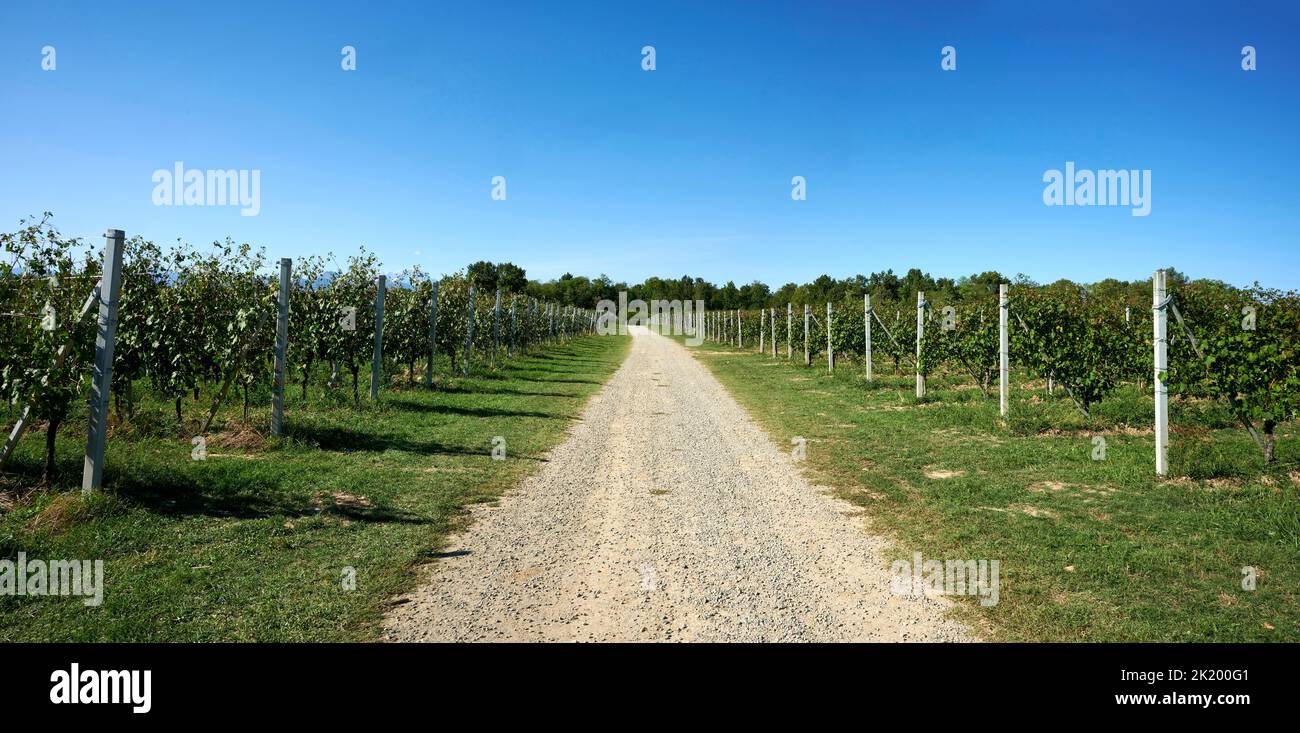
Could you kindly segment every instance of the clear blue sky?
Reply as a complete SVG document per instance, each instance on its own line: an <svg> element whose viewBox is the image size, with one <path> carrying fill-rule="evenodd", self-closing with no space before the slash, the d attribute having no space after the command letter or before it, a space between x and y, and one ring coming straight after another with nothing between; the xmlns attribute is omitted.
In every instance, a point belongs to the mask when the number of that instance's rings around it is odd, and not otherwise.
<svg viewBox="0 0 1300 733"><path fill-rule="evenodd" d="M650 275L780 283L914 266L946 277L993 269L1043 279L1141 278L1163 264L1236 283L1300 288L1300 82L1300 10L1296 3L740 2L240 3L86 3L4 1L0 18L0 225L11 230L21 216L51 209L64 233L95 237L111 226L160 241L232 238L265 245L273 257L373 248L391 272L413 264L444 273L478 259L514 261L542 280L570 272L637 282ZM261 169L261 214L242 218L236 208L155 207L151 174L179 160L191 167ZM1134 218L1126 208L1043 206L1043 172L1071 160L1082 168L1152 169L1152 214ZM807 177L808 201L790 201L790 178ZM956 46L958 70L940 71L940 48ZM1242 72L1240 48L1258 48L1258 71ZM489 180L506 176L509 200L491 201ZM341 47L356 46L358 71L340 70ZM41 47L57 48L57 71L41 70ZM640 49L657 48L657 71L642 71Z"/></svg>

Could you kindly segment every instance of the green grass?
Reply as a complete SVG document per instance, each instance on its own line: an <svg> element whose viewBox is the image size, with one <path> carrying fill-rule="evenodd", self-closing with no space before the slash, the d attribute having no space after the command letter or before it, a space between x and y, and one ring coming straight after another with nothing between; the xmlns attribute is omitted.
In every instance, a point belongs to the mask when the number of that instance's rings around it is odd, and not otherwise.
<svg viewBox="0 0 1300 733"><path fill-rule="evenodd" d="M895 560L920 550L926 559L998 559L1001 566L1001 601L990 609L963 598L953 611L985 639L1018 641L1300 641L1300 440L1294 423L1278 432L1278 466L1265 472L1258 449L1216 404L1175 404L1171 409L1173 479L1155 477L1150 397L1133 385L1097 405L1091 420L1083 418L1065 395L1046 396L1041 384L1014 379L1010 425L999 420L996 392L991 399L955 374L932 379L929 397L917 404L912 376L877 365L886 374L868 386L859 363L845 363L830 377L822 360L809 369L756 353L708 343L694 352L781 446L797 435L807 439L806 471L812 479L867 510L873 530L892 539ZM1242 590L1242 567L1259 569L1257 590ZM1106 440L1106 460L1092 460L1094 434Z"/></svg>
<svg viewBox="0 0 1300 733"><path fill-rule="evenodd" d="M78 490L85 424L68 424L59 440L60 480L54 489L32 490L45 437L38 432L25 438L0 487L17 506L0 516L0 558L83 559L104 559L106 589L102 607L86 609L79 598L0 596L0 641L351 641L376 639L387 601L417 582L413 567L436 556L449 532L465 522L467 504L490 501L540 467L545 451L558 443L587 399L623 361L628 338L588 337L463 378L439 377L434 391L394 383L374 406L311 389L305 402L291 387L286 408L286 436L272 441L248 432L235 405L222 413L227 431L210 439L206 461L192 461L188 432L175 430L168 403L144 401L130 424L119 427L108 443L104 492L84 499ZM269 410L257 406L246 425L265 430ZM490 458L494 435L506 438L506 460ZM356 590L343 590L344 567L355 568ZM209 402L186 403L187 416L199 415Z"/></svg>

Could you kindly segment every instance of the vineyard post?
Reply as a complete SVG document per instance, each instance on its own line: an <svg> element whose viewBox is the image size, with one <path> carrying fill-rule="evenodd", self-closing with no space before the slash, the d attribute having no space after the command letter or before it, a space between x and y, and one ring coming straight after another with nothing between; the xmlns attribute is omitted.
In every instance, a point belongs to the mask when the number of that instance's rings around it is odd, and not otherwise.
<svg viewBox="0 0 1300 733"><path fill-rule="evenodd" d="M792 351L793 347L792 336L792 315L793 317L792 303L787 302L787 359L792 359Z"/></svg>
<svg viewBox="0 0 1300 733"><path fill-rule="evenodd" d="M999 393L1000 415L1005 418L1009 415L1009 306L1008 285L1004 283L999 285Z"/></svg>
<svg viewBox="0 0 1300 733"><path fill-rule="evenodd" d="M925 397L925 379L922 372L921 362L922 356L922 344L924 332L924 318L925 300L923 291L917 291L916 327L916 395L918 399Z"/></svg>
<svg viewBox="0 0 1300 733"><path fill-rule="evenodd" d="M1167 372L1167 321L1166 298L1166 274L1164 270L1157 270L1153 275L1154 371L1156 474L1163 476L1168 474L1168 387L1166 382Z"/></svg>
<svg viewBox="0 0 1300 733"><path fill-rule="evenodd" d="M429 330L430 349L425 382L427 386L432 386L432 381L437 342L436 338L438 289L439 285L437 281L432 282L432 296L430 313Z"/></svg>
<svg viewBox="0 0 1300 733"><path fill-rule="evenodd" d="M805 367L811 366L809 337L810 329L810 306L804 303L804 316L803 339Z"/></svg>
<svg viewBox="0 0 1300 733"><path fill-rule="evenodd" d="M383 325L386 290L386 275L378 275L375 305L375 324L370 396L373 401L378 399L382 365Z"/></svg>
<svg viewBox="0 0 1300 733"><path fill-rule="evenodd" d="M95 360L92 376L91 398L89 404L88 436L83 468L82 491L87 493L101 488L106 440L109 402L117 321L118 298L121 286L121 269L125 234L123 230L110 229L105 232L105 250L100 288Z"/></svg>
<svg viewBox="0 0 1300 733"><path fill-rule="evenodd" d="M736 309L737 327L737 347L743 350L743 317L740 309Z"/></svg>
<svg viewBox="0 0 1300 733"><path fill-rule="evenodd" d="M774 306L770 311L770 325L772 337L771 342L771 354L773 358L777 358L776 319L776 311Z"/></svg>
<svg viewBox="0 0 1300 733"><path fill-rule="evenodd" d="M491 366L495 369L496 365L497 353L499 349L500 316L501 298L501 292L497 288L495 296L494 312L493 331L493 350L491 360Z"/></svg>
<svg viewBox="0 0 1300 733"><path fill-rule="evenodd" d="M1125 320L1126 324L1131 322L1130 315L1131 317L1131 309L1128 305L1125 308Z"/></svg>
<svg viewBox="0 0 1300 733"><path fill-rule="evenodd" d="M283 427L283 413L289 309L291 269L291 258L281 258L280 263L280 274L276 331L273 385L273 405L271 431L272 435L281 435Z"/></svg>
<svg viewBox="0 0 1300 733"><path fill-rule="evenodd" d="M507 349L507 358L513 358L513 353L515 345L517 329L517 296L512 294L510 302L511 327L510 340Z"/></svg>
<svg viewBox="0 0 1300 733"><path fill-rule="evenodd" d="M827 340L827 354L828 372L833 374L834 366L834 354L832 338L832 329L833 319L832 304L828 302L826 308L826 312L827 322L826 326Z"/></svg>
<svg viewBox="0 0 1300 733"><path fill-rule="evenodd" d="M469 290L469 303L466 341L463 353L463 375L468 377L471 356L475 309L475 288L472 283Z"/></svg>
<svg viewBox="0 0 1300 733"><path fill-rule="evenodd" d="M870 293L864 294L864 323L865 349L864 353L865 367L865 379L869 382L873 380L872 347L872 312L870 298Z"/></svg>
<svg viewBox="0 0 1300 733"><path fill-rule="evenodd" d="M762 354L765 350L766 343L764 339L766 335L765 331L766 309L760 307L759 322L760 320L759 337L759 353Z"/></svg>

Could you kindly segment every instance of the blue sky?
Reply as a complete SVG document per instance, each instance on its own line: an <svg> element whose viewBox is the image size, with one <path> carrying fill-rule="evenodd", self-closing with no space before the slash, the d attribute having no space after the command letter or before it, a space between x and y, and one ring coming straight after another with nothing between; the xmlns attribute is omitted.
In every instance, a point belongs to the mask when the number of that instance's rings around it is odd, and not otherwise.
<svg viewBox="0 0 1300 733"><path fill-rule="evenodd" d="M514 261L542 280L569 271L637 282L651 275L781 283L915 266L946 277L993 269L1043 279L1140 278L1169 263L1193 275L1300 289L1298 8L1294 3L789 2L197 3L65 3L6 0L0 17L0 226L49 208L65 233L92 237L112 226L159 241L233 239L265 245L273 257L373 249L391 272L412 265L443 273L479 259ZM1125 207L1044 207L1042 175L1071 159L1080 168L1151 169L1151 214L1134 218ZM152 173L180 161L189 168L260 169L261 214L244 218L235 207L154 207ZM1241 46L1258 49L1258 71L1241 71ZM940 48L957 49L957 71L940 70ZM506 176L508 200L492 201L490 179ZM790 179L807 178L807 201L791 201ZM344 45L357 48L357 71L339 68ZM655 45L657 70L641 70L642 46ZM56 47L57 70L41 70L44 45Z"/></svg>

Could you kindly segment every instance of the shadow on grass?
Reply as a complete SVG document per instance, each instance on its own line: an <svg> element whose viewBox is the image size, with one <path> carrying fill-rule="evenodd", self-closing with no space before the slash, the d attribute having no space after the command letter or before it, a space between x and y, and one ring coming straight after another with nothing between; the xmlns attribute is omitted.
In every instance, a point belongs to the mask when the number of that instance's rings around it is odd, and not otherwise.
<svg viewBox="0 0 1300 733"><path fill-rule="evenodd" d="M410 400L388 398L384 404L400 411L436 414L448 414L469 417L527 417L545 419L565 419L564 416L544 412L502 409L483 407L461 407L449 405L432 405Z"/></svg>
<svg viewBox="0 0 1300 733"><path fill-rule="evenodd" d="M419 455L430 456L434 455L486 457L490 455L490 446L486 442L483 448L471 448L449 445L433 441L414 441L400 436L363 433L345 427L294 424L286 426L286 437L323 450L343 453L399 451ZM541 458L517 454L510 455L511 459L541 461Z"/></svg>
<svg viewBox="0 0 1300 733"><path fill-rule="evenodd" d="M325 512L361 522L424 524L431 521L415 515L382 507L317 506L309 496L285 490L283 480L296 470L289 465L273 472L259 470L255 477L228 464L221 471L193 471L163 464L129 464L122 466L111 461L105 466L104 489L130 504L161 516L182 517L201 516L246 519L281 517L288 519L312 516ZM9 464L6 472L15 474L26 483L39 481L41 467L38 463L19 461ZM54 490L76 490L77 483L71 480L75 461L68 459L59 461L59 481L49 487Z"/></svg>

